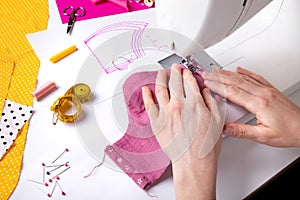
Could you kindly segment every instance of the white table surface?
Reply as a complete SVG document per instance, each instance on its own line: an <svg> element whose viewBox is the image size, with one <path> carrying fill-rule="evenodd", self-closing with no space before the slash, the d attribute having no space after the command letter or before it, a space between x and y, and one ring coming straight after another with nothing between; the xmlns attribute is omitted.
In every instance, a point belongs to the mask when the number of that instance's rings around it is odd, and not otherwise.
<svg viewBox="0 0 300 200"><path fill-rule="evenodd" d="M66 148L71 150L60 158L60 162L69 161L71 168L61 176L60 184L67 195L62 197L57 188L53 194L53 199L154 199L144 191L137 187L133 181L125 174L119 171L113 170L105 165L99 168L88 178L84 178L98 162L87 150L81 142L75 124L65 124L60 122L54 127L51 122L52 118L52 114L49 110L50 104L60 95L64 93L76 80L77 74L80 69L81 65L89 55L89 51L84 47L82 38L86 38L90 34L75 32L81 29L79 21L74 30L75 35L70 37L65 35L55 41L39 41L46 45L52 42L48 52L36 52L41 60L41 66L37 84L42 84L50 79L56 81L59 87L56 91L40 102L34 102L34 114L31 119L24 154L23 164L19 184L10 199L29 199L33 200L48 199L47 193L51 192L51 188L28 181L28 179L37 180L43 179L41 162L50 162ZM300 155L300 148L288 148L284 149L271 147L255 143L251 141L231 138L224 138L222 152L220 157L217 187L217 197L221 200L231 200L240 199L249 194L266 181L290 163ZM164 200L175 199L172 177L169 174L163 181L151 188L150 193ZM62 30L66 31L66 26L61 24L56 5L54 0L49 1L50 14L48 30L47 31L55 33ZM73 44L77 44L79 51L54 65L49 62L49 55L53 52ZM100 23L96 20L85 21L85 27L89 27L90 33L94 32L93 28L95 24ZM300 89L289 97L300 105ZM114 17L105 19L109 22L116 20ZM147 12L141 12L138 16L142 17Z"/></svg>

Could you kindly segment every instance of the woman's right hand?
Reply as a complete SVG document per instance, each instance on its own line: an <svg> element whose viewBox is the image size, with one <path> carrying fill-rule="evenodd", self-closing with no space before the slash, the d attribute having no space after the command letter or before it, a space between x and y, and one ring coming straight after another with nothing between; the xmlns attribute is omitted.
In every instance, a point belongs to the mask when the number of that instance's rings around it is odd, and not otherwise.
<svg viewBox="0 0 300 200"><path fill-rule="evenodd" d="M225 125L223 132L226 135L241 138L249 139L272 146L281 147L300 147L300 108L286 97L270 83L261 76L245 69L238 67L235 72L215 68L211 73L206 72L202 75L205 81L205 85L211 90L220 95L226 98L232 102L241 106L256 115L257 125L255 126L237 123L230 123Z"/></svg>

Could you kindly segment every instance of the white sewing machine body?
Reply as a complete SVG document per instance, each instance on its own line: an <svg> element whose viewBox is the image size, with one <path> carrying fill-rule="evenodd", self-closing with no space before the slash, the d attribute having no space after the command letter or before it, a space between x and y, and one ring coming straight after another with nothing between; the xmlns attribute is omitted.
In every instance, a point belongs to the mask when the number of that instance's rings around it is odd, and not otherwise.
<svg viewBox="0 0 300 200"><path fill-rule="evenodd" d="M187 2L183 1L159 0L156 3L156 12L158 24L161 28L173 30L185 35L198 42L205 48L206 48L222 40L236 30L269 3L273 0L229 0L225 1L215 0L195 0Z"/></svg>
<svg viewBox="0 0 300 200"><path fill-rule="evenodd" d="M287 1L281 0L266 0L258 1L250 0L246 1L236 0L225 1L211 0L194 0L187 3L186 1L158 0L156 3L156 11L158 26L177 31L200 43L211 56L225 68L232 70L237 66L242 66L258 73L262 75L288 96L297 90L300 86L299 82L300 76L300 51L299 47L300 43L300 15L299 10L300 6L300 2L296 0L291 0ZM254 116L248 116L239 120L245 122ZM240 110L236 112L245 112Z"/></svg>

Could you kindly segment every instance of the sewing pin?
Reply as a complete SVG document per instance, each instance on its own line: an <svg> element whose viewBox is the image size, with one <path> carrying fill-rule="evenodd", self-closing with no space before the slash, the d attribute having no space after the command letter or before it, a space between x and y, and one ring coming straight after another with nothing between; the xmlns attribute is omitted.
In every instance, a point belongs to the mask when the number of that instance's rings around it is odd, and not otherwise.
<svg viewBox="0 0 300 200"><path fill-rule="evenodd" d="M33 180L29 179L25 179L28 181L33 182L39 184L43 184L43 183Z"/></svg>
<svg viewBox="0 0 300 200"><path fill-rule="evenodd" d="M68 167L68 165L69 161L64 164L58 165L53 169L49 171L47 171L47 175L48 175L52 174L50 173L64 166Z"/></svg>
<svg viewBox="0 0 300 200"><path fill-rule="evenodd" d="M54 191L56 187L56 183L53 187L53 188L51 192L52 193L48 193L47 196L50 197L52 196Z"/></svg>
<svg viewBox="0 0 300 200"><path fill-rule="evenodd" d="M43 184L45 181L45 165L46 167L45 163L42 163L43 169Z"/></svg>
<svg viewBox="0 0 300 200"><path fill-rule="evenodd" d="M47 168L51 168L60 166L61 164L57 165L53 165L45 166Z"/></svg>
<svg viewBox="0 0 300 200"><path fill-rule="evenodd" d="M60 189L61 191L61 193L64 197L66 194L63 190L59 183L58 182L57 180L56 183Z"/></svg>
<svg viewBox="0 0 300 200"><path fill-rule="evenodd" d="M55 179L53 178L57 177L69 169L70 169L70 165L69 167L65 169L61 172L51 178L51 179Z"/></svg>
<svg viewBox="0 0 300 200"><path fill-rule="evenodd" d="M50 164L52 164L58 160L64 153L69 151L69 149L67 147L55 160Z"/></svg>

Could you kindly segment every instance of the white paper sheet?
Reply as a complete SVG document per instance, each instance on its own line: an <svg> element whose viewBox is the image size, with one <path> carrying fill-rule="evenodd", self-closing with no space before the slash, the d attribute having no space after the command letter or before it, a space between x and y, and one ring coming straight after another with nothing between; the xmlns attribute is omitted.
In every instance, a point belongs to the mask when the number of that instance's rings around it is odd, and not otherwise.
<svg viewBox="0 0 300 200"><path fill-rule="evenodd" d="M62 175L60 184L67 196L62 196L57 188L53 195L53 199L154 199L137 187L133 181L125 174L110 168L104 165L99 168L87 179L83 178L98 163L82 143L78 135L78 130L75 124L65 124L59 121L56 127L52 125L52 114L49 109L50 106L55 99L76 83L78 73L82 65L90 55L90 51L86 47L83 41L92 33L99 29L99 27L124 20L146 20L155 27L154 11L144 11L89 20L76 23L71 36L66 34L66 26L60 23L54 1L49 1L50 11L50 18L48 30L28 35L29 40L41 61L41 65L38 78L38 87L50 80L56 81L58 86L56 90L39 102L34 102L34 108L35 112L31 119L27 139L24 155L23 166L19 184L10 199L30 199L34 200L49 199L47 195L52 188L30 182L26 179L39 180L43 179L41 163L51 161L67 147L70 151L61 157L61 161L69 161L71 168ZM294 159L300 153L300 149L280 149L269 147L245 140L226 138L223 143L223 149L220 160L218 179L218 199L240 199L248 194ZM174 189L171 176L169 175L161 182L150 190L150 194L155 195L164 200L175 199ZM49 57L72 45L76 45L79 50L55 64L49 61ZM98 101L101 96L111 95L112 90L103 87L100 93L95 95L94 101ZM89 109L91 104L86 104L82 109ZM104 101L103 106L109 101ZM99 113L103 110L99 109Z"/></svg>

